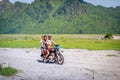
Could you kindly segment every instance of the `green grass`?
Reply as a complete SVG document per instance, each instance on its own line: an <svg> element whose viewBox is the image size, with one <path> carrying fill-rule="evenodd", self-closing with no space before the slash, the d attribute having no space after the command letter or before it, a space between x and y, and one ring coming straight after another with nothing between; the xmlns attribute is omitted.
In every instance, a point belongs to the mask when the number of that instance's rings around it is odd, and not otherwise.
<svg viewBox="0 0 120 80"><path fill-rule="evenodd" d="M5 48L9 48L7 47L14 48L38 48L40 43L38 42L40 41L35 40L37 41L33 40L0 40L0 47Z"/></svg>
<svg viewBox="0 0 120 80"><path fill-rule="evenodd" d="M65 48L79 48L83 49L96 50L120 50L120 41L110 40L105 41L103 40L87 40L83 39L85 40L77 39L79 40L67 40L64 42L61 41L57 43L61 44L61 46L63 46Z"/></svg>
<svg viewBox="0 0 120 80"><path fill-rule="evenodd" d="M2 65L0 65L0 75L7 76L13 76L14 75L18 72L15 68L9 67L2 68Z"/></svg>
<svg viewBox="0 0 120 80"><path fill-rule="evenodd" d="M120 50L120 40L97 40L97 37L103 36L105 35L88 35L90 34L84 35L73 34L69 35L53 35L53 40L63 48L74 48L72 49L76 48L81 49L98 50ZM39 48L40 46L40 36L42 35L38 35L39 34L35 35L0 35L0 47L5 48L9 48L7 47L14 48Z"/></svg>

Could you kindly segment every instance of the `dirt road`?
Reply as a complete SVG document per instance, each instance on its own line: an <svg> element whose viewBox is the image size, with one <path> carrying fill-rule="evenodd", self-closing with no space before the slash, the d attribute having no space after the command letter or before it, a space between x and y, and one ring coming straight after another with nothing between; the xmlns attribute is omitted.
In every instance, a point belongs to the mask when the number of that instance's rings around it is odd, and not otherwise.
<svg viewBox="0 0 120 80"><path fill-rule="evenodd" d="M0 80L120 80L120 51L108 50L91 51L82 49L63 49L64 52L61 54L63 54L65 59L65 63L63 65L59 65L54 63L47 63L39 62L40 60L40 56L39 58L40 52L40 50L35 48L26 49L10 48L0 48L0 64L2 64L6 66L8 66L8 65L18 69L21 71L14 76L10 77L0 76ZM115 55L117 56L106 56L110 54Z"/></svg>

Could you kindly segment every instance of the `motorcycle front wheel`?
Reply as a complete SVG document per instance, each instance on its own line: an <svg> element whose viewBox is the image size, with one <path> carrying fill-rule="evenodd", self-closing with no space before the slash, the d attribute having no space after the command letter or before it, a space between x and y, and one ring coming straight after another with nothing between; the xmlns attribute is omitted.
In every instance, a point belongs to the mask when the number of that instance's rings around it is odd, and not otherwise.
<svg viewBox="0 0 120 80"><path fill-rule="evenodd" d="M61 65L64 63L64 59L63 55L59 53L57 56L57 63Z"/></svg>

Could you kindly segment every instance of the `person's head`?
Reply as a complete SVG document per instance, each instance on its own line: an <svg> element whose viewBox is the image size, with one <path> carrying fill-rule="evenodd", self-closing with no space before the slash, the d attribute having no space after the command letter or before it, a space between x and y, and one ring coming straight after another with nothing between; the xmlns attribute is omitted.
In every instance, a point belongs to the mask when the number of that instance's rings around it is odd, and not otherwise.
<svg viewBox="0 0 120 80"><path fill-rule="evenodd" d="M49 33L48 35L48 40L51 40L51 36L52 37Z"/></svg>
<svg viewBox="0 0 120 80"><path fill-rule="evenodd" d="M47 36L45 34L43 37L44 40L47 40Z"/></svg>

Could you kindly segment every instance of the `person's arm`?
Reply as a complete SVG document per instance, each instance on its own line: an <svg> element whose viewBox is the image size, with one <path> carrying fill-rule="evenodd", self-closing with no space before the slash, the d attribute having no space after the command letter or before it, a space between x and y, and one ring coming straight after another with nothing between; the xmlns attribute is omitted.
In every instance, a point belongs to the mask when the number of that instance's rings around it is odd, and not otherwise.
<svg viewBox="0 0 120 80"><path fill-rule="evenodd" d="M57 44L52 40L52 44L55 45Z"/></svg>
<svg viewBox="0 0 120 80"><path fill-rule="evenodd" d="M45 46L43 41L41 41L41 48L44 48Z"/></svg>

